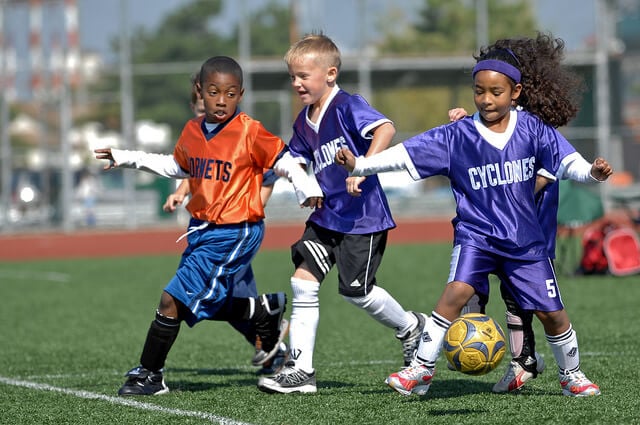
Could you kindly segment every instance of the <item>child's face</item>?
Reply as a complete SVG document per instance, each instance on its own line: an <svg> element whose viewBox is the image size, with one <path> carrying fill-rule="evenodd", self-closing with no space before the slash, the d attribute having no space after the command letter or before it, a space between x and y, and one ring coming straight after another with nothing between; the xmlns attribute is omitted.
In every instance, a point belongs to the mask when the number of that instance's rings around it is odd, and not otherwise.
<svg viewBox="0 0 640 425"><path fill-rule="evenodd" d="M519 97L522 86L517 83L514 88L512 81L508 77L501 73L490 70L482 70L475 75L474 84L474 103L484 123L490 128L495 127L499 130L508 123L508 117L513 101Z"/></svg>
<svg viewBox="0 0 640 425"><path fill-rule="evenodd" d="M201 96L204 103L204 112L206 116L206 121L210 123L223 123L232 118L236 111L238 105L242 98L244 91L238 79L231 74L223 73L212 73L205 76L201 89Z"/></svg>
<svg viewBox="0 0 640 425"><path fill-rule="evenodd" d="M308 105L316 104L328 96L337 78L337 67L329 67L321 65L314 54L306 54L295 61L289 64L288 68L293 90L298 94L303 104Z"/></svg>

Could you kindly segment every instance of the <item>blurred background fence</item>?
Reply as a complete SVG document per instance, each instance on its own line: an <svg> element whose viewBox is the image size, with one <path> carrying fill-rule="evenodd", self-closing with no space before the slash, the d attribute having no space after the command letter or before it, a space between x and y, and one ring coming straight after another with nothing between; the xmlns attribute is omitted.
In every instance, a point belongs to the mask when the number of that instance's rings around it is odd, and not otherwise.
<svg viewBox="0 0 640 425"><path fill-rule="evenodd" d="M241 107L287 141L291 134L291 124L301 105L292 93L282 56L290 44L305 33L321 30L336 41L344 57L338 84L346 90L360 93L396 123L398 141L447 121L447 109L460 105L473 112L469 72L478 48L500 38L547 32L566 40L566 64L583 76L587 88L579 116L561 130L585 157L605 156L618 171L613 183L597 187L606 209L615 208L610 191L624 190L631 202L640 199L636 186L640 173L640 0L403 0L392 2L377 0L175 0L0 0L0 231L5 233L113 227L135 228L163 223L184 223L185 211L171 217L160 210L176 182L129 170L101 171L102 164L93 159L92 150L98 147L116 147L170 153L184 122L190 118L190 77L209 56L221 54L237 57L245 72L245 94ZM402 172L382 177L396 217L452 216L454 206L447 180L434 178L414 183ZM302 220L308 212L297 208L288 183L280 181L267 209L268 221Z"/></svg>

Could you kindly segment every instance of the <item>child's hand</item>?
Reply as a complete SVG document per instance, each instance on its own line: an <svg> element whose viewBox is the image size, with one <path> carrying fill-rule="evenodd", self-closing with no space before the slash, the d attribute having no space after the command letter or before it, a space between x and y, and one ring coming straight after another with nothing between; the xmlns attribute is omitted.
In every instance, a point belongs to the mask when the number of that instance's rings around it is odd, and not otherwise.
<svg viewBox="0 0 640 425"><path fill-rule="evenodd" d="M367 178L362 176L361 176L359 177L348 177L346 180L346 184L347 192L351 195L357 197L361 196L362 191L359 187L359 185Z"/></svg>
<svg viewBox="0 0 640 425"><path fill-rule="evenodd" d="M354 170L355 164L355 157L351 151L347 148L341 148L336 154L335 158L335 162L340 165L348 171L350 172Z"/></svg>
<svg viewBox="0 0 640 425"><path fill-rule="evenodd" d="M467 116L468 115L467 111L463 108L453 108L448 111L448 115L451 122L453 122L461 119Z"/></svg>
<svg viewBox="0 0 640 425"><path fill-rule="evenodd" d="M171 213L175 211L177 207L183 203L185 198L185 195L178 193L173 193L168 196L162 208L163 211Z"/></svg>
<svg viewBox="0 0 640 425"><path fill-rule="evenodd" d="M99 149L95 149L94 152L96 155L96 159L104 159L109 161L109 163L103 167L104 170L108 170L117 167L117 164L116 164L111 151L111 148L103 148Z"/></svg>
<svg viewBox="0 0 640 425"><path fill-rule="evenodd" d="M599 181L603 181L607 180L609 176L613 175L613 170L609 163L605 159L601 158L596 158L592 165L591 174L595 179Z"/></svg>

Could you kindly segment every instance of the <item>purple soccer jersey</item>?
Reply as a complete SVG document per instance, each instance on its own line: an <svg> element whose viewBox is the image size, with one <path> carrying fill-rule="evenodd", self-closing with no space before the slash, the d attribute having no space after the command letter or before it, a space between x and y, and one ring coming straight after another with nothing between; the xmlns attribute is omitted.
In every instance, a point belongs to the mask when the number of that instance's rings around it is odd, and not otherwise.
<svg viewBox="0 0 640 425"><path fill-rule="evenodd" d="M555 259L557 225L557 218L559 203L559 182L554 182L549 184L536 195L537 212L538 220L547 238L547 247L548 255L551 259Z"/></svg>
<svg viewBox="0 0 640 425"><path fill-rule="evenodd" d="M317 209L310 215L309 220L324 228L347 234L367 234L389 229L395 226L386 197L377 176L368 176L360 186L362 193L360 197L351 196L346 189L346 179L349 173L334 162L336 151L342 147L347 147L356 155L365 155L369 148L372 137L371 130L390 120L372 107L360 95L352 95L336 87L325 104L317 124L312 123L307 117L308 106L304 108L297 117L293 127L293 136L289 144L289 148L293 157L298 158L311 167L324 195L324 200L322 208Z"/></svg>
<svg viewBox="0 0 640 425"><path fill-rule="evenodd" d="M558 131L527 111L512 111L509 127L505 133L493 133L482 124L477 113L471 117L433 129L402 142L413 163L409 171L414 179L420 179L435 175L443 175L449 178L457 206L454 220L454 244L469 244L505 257L523 260L540 260L548 258L547 233L540 225L534 195L536 172L542 167L553 174L559 173L563 158L576 151Z"/></svg>

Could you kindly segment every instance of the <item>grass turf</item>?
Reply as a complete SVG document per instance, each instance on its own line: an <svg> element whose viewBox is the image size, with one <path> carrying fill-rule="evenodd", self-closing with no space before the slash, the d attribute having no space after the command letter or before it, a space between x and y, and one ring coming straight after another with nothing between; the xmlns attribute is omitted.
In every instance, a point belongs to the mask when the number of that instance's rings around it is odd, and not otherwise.
<svg viewBox="0 0 640 425"><path fill-rule="evenodd" d="M203 322L191 329L184 325L167 361L165 378L172 392L158 397L123 399L114 395L124 380L123 374L138 363L141 347L163 287L174 272L178 258L171 256L146 257L0 263L1 325L0 374L0 423L15 424L202 424L206 423L251 424L421 424L431 421L452 424L558 423L629 424L640 423L637 413L640 403L634 390L640 328L636 315L640 287L637 276L560 277L562 296L579 338L583 371L602 388L602 396L580 399L562 397L552 356L539 323L534 322L539 350L546 360L547 370L516 395L492 395L491 387L504 371L505 362L490 374L475 378L447 370L442 355L432 387L425 397L403 397L383 385L384 378L401 367L401 348L392 331L381 326L338 296L335 270L321 287L321 317L314 359L318 382L317 395L270 395L257 391L255 370L249 362L253 349L227 323ZM377 280L407 308L429 313L439 296L448 273L450 249L448 244L396 245L388 247ZM261 293L283 290L290 296L289 279L292 269L288 251L262 251L253 265ZM488 312L505 328L503 306L495 283Z"/></svg>

